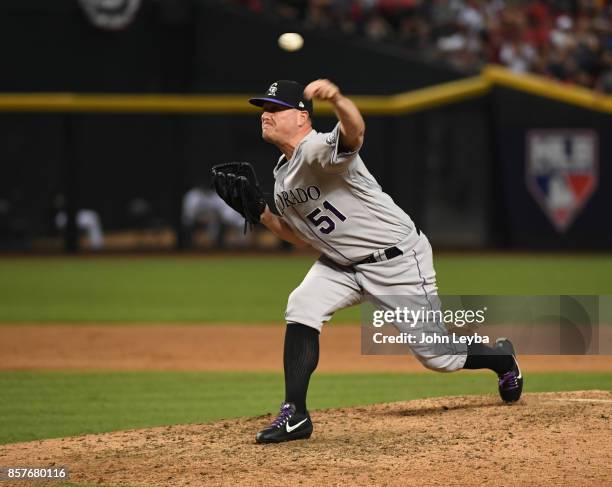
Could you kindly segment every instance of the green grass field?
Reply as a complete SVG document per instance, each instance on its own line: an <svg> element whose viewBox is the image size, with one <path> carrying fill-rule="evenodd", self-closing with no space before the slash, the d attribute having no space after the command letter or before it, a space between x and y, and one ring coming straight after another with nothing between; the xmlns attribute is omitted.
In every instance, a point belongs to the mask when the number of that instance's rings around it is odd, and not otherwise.
<svg viewBox="0 0 612 487"><path fill-rule="evenodd" d="M29 322L196 322L200 323L213 322L277 322L282 319L288 294L301 281L314 259L309 257L228 257L222 258L193 258L161 257L72 259L68 258L0 259L0 322L10 323ZM487 256L442 256L435 260L441 294L542 294L612 294L612 256L545 256L541 255ZM338 313L334 321L359 321L359 310L355 308Z"/></svg>
<svg viewBox="0 0 612 487"><path fill-rule="evenodd" d="M105 373L49 372L1 372L0 380L0 444L39 439L181 423L200 423L226 418L258 415L276 411L282 399L283 383L282 375L266 373L129 372ZM309 407L313 409L370 404L437 396L472 394L497 394L495 374L483 372L463 372L455 374L436 374L432 372L411 374L314 374L309 394ZM533 372L526 377L526 392L586 389L612 389L612 374L596 373L583 374L573 373L538 374Z"/></svg>

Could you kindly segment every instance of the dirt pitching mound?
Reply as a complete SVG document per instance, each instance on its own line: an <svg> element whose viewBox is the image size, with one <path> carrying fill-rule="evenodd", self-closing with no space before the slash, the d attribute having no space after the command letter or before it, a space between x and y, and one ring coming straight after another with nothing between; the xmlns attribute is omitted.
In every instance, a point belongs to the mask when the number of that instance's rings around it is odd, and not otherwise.
<svg viewBox="0 0 612 487"><path fill-rule="evenodd" d="M0 465L64 465L70 469L70 481L76 483L141 486L249 486L256 485L277 486L386 485L390 486L431 485L612 485L612 393L604 391L580 392L528 394L516 405L503 405L496 396L449 397L361 407L314 411L315 431L311 439L276 445L254 445L255 432L270 421L271 416L228 420L209 424L181 425L0 446Z"/></svg>

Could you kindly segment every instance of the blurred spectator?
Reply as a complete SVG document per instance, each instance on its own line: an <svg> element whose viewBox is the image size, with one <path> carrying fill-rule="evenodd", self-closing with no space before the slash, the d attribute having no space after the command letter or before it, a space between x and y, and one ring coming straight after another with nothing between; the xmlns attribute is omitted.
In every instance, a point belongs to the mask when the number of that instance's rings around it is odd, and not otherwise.
<svg viewBox="0 0 612 487"><path fill-rule="evenodd" d="M448 63L458 69L471 73L487 63L499 63L518 73L531 72L610 93L612 81L612 0L320 0L221 0L257 11L268 11L281 16L303 21L310 28L339 30L364 36L375 42L398 44L427 58Z"/></svg>
<svg viewBox="0 0 612 487"><path fill-rule="evenodd" d="M537 54L534 48L528 43L518 40L507 41L502 44L499 54L499 58L502 64L503 64L511 70L518 73L526 73L530 71L535 62Z"/></svg>
<svg viewBox="0 0 612 487"><path fill-rule="evenodd" d="M368 37L373 40L378 41L382 41L387 40L392 38L393 34L393 30L390 24L386 21L384 17L374 12L368 19L365 24L365 32Z"/></svg>

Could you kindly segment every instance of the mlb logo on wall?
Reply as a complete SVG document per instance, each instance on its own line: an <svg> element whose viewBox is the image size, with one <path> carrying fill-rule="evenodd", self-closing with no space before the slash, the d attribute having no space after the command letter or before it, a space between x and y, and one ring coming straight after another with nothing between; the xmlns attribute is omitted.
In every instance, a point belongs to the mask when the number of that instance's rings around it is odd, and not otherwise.
<svg viewBox="0 0 612 487"><path fill-rule="evenodd" d="M526 177L528 189L554 225L558 232L562 233L566 231L589 199L596 188L598 181L598 138L596 132L577 130L538 130L528 132L527 137Z"/></svg>

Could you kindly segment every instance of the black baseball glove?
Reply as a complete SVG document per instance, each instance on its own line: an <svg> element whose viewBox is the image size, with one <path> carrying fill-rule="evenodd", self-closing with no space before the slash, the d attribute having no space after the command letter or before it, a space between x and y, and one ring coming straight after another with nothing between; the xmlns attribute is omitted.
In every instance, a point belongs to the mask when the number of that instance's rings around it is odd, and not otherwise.
<svg viewBox="0 0 612 487"><path fill-rule="evenodd" d="M220 197L231 207L242 215L245 219L245 232L247 224L253 225L259 223L261 215L266 206L264 195L261 189L255 172L252 165L247 162L232 162L215 165L212 169L212 184Z"/></svg>

